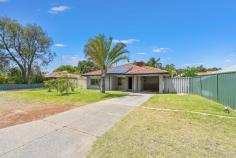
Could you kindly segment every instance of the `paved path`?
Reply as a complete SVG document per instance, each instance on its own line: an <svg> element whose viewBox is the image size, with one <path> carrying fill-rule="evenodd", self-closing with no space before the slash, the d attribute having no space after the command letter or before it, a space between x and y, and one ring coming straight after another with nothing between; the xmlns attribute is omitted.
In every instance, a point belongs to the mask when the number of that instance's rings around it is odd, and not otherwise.
<svg viewBox="0 0 236 158"><path fill-rule="evenodd" d="M40 120L18 125L2 129L0 129L0 158L78 158L85 157L86 152L88 151L98 135L100 136L112 127L113 124L121 119L125 115L135 107L140 105L152 96L152 94L137 94L133 93L129 95L119 98L115 98L95 103L81 107L65 112Z"/></svg>

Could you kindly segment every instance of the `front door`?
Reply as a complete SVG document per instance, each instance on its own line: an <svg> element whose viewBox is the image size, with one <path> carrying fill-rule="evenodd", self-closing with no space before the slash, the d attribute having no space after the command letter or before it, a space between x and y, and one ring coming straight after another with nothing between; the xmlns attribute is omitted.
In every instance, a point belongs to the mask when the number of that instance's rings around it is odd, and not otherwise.
<svg viewBox="0 0 236 158"><path fill-rule="evenodd" d="M133 87L133 83L132 85L133 81L133 78L132 77L128 77L128 89L132 89Z"/></svg>

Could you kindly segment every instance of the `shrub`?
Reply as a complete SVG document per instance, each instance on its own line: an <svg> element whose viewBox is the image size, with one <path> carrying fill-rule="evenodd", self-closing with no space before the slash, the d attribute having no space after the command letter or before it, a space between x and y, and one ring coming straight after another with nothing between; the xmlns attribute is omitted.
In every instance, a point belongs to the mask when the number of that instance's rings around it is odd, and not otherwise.
<svg viewBox="0 0 236 158"><path fill-rule="evenodd" d="M0 84L8 83L8 77L4 74L0 72Z"/></svg>
<svg viewBox="0 0 236 158"><path fill-rule="evenodd" d="M47 89L48 87L48 92L52 92L53 89L57 90L57 84L58 84L56 79L50 79L52 80L44 81L44 84Z"/></svg>
<svg viewBox="0 0 236 158"><path fill-rule="evenodd" d="M70 81L68 78L64 77L60 77L60 78L50 80L43 82L45 83L45 87L48 88L48 92L50 92L54 89L58 92L56 93L60 93L61 95L65 93L67 94L71 91L73 92L75 90L75 86L74 82Z"/></svg>

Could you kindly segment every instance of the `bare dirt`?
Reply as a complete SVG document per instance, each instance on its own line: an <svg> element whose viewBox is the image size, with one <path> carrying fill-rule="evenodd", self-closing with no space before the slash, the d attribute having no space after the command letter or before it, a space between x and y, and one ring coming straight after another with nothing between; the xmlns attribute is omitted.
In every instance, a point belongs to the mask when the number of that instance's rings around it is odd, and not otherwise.
<svg viewBox="0 0 236 158"><path fill-rule="evenodd" d="M19 106L12 108L0 108L0 128L3 128L11 126L18 124L29 122L31 121L40 119L54 114L58 113L74 108L74 106L68 105L56 105L38 106L32 106L26 105L28 106L23 106L19 107Z"/></svg>

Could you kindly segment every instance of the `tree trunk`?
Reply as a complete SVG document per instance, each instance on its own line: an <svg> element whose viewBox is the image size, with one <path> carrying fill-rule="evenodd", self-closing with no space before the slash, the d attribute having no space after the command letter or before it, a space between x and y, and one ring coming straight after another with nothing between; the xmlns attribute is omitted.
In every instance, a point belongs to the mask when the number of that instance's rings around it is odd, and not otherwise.
<svg viewBox="0 0 236 158"><path fill-rule="evenodd" d="M28 65L27 74L27 83L30 84L31 80L31 76L32 70L31 65Z"/></svg>
<svg viewBox="0 0 236 158"><path fill-rule="evenodd" d="M27 83L27 74L25 70L23 69L21 69L22 76L23 82L23 83Z"/></svg>
<svg viewBox="0 0 236 158"><path fill-rule="evenodd" d="M104 69L102 70L101 81L101 88L100 89L101 93L105 93L105 81L106 69Z"/></svg>

